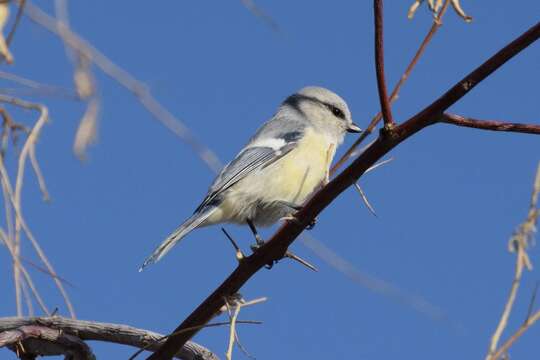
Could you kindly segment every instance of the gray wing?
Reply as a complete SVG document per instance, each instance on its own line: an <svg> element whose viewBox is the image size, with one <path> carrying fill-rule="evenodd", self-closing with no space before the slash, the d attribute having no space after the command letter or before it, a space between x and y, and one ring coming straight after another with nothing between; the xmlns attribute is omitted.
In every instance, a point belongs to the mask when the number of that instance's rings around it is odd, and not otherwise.
<svg viewBox="0 0 540 360"><path fill-rule="evenodd" d="M253 172L264 168L279 160L295 148L299 140L303 134L303 129L295 128L295 130L287 132L283 131L279 132L275 132L267 139L275 139L275 141L263 141L259 135L266 128L262 127L250 142L250 144L237 155L235 159L228 164L224 168L214 181L209 190L209 193L196 210L196 212L219 198L219 195L244 178ZM257 146L257 143L263 144L271 142L272 146Z"/></svg>

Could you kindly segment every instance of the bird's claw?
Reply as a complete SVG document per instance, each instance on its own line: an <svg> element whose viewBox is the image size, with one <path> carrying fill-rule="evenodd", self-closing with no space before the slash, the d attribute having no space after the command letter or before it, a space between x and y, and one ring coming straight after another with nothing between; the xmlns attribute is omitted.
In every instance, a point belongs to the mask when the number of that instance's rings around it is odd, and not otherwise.
<svg viewBox="0 0 540 360"><path fill-rule="evenodd" d="M288 221L293 222L299 225L300 225L300 222L298 218L297 218L293 215L290 215L280 218L280 221ZM317 218L315 218L306 226L306 230L310 230L314 228L317 222Z"/></svg>

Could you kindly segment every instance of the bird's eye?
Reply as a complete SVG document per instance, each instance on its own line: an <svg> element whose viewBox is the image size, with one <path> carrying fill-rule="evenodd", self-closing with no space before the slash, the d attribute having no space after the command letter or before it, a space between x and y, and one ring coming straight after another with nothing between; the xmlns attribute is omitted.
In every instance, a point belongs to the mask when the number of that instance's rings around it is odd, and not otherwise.
<svg viewBox="0 0 540 360"><path fill-rule="evenodd" d="M345 117L344 113L338 108L334 106L330 106L330 109L334 116L335 116L341 119L344 119Z"/></svg>

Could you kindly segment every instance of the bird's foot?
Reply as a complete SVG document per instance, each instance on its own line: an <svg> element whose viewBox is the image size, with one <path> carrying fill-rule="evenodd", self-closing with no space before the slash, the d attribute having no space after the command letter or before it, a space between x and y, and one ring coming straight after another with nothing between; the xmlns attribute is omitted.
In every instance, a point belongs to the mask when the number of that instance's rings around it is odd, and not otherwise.
<svg viewBox="0 0 540 360"><path fill-rule="evenodd" d="M294 222L299 225L300 223L300 221L293 215L290 215L280 218L280 221L287 221ZM317 218L315 218L306 226L306 230L310 230L314 228L317 222Z"/></svg>
<svg viewBox="0 0 540 360"><path fill-rule="evenodd" d="M318 220L318 218L316 217L313 219L312 219L308 226L307 225L306 230L312 230L315 226Z"/></svg>

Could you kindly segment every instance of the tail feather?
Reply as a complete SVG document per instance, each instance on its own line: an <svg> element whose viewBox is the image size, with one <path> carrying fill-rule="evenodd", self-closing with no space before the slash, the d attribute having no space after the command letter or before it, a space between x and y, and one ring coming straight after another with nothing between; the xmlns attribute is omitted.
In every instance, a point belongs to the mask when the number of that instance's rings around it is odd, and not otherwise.
<svg viewBox="0 0 540 360"><path fill-rule="evenodd" d="M213 208L202 209L202 211L198 211L181 225L163 241L143 263L138 272L140 272L148 266L157 262L165 255L169 252L171 248L190 232L200 225L217 209Z"/></svg>

